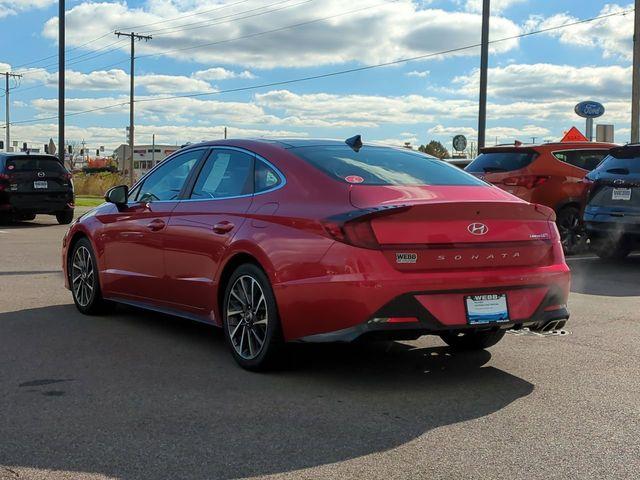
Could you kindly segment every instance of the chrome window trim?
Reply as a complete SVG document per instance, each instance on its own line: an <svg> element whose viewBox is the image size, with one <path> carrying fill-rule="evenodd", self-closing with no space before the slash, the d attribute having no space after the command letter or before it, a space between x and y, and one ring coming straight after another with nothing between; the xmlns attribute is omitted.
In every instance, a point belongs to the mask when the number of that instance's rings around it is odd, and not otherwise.
<svg viewBox="0 0 640 480"><path fill-rule="evenodd" d="M272 188L255 193L215 198L182 199L178 202L192 202L215 201L219 201L240 198L252 197L275 191L285 186L287 182L286 178L282 172L272 163L263 157L249 150L240 147L228 146L224 145L218 146L214 145L208 147L212 150L232 150L247 154L254 157L255 159L263 162L273 170L278 176L281 181L279 184ZM254 166L254 175L255 173L255 164Z"/></svg>
<svg viewBox="0 0 640 480"><path fill-rule="evenodd" d="M178 150L166 158L155 166L134 184L130 191L134 189L159 167L180 153L186 153L190 151L203 150L233 150L253 156L255 159L263 162L271 168L278 176L281 181L279 184L272 188L255 193L217 198L190 199L165 200L159 200L147 203L151 204L166 203L196 202L209 201L215 201L251 197L268 193L278 190L286 185L287 181L285 175L271 162L262 156L244 148L224 145L207 145L209 146L196 147L189 149L182 149ZM134 205L142 202L137 201L135 202L127 202L127 206ZM254 175L255 173L255 164L254 166Z"/></svg>
<svg viewBox="0 0 640 480"><path fill-rule="evenodd" d="M172 160L176 156L179 154L186 153L191 151L206 150L212 148L208 146L203 146L201 147L195 147L191 149L180 149L174 152L163 160L159 162L150 170L137 181L128 191L132 191L144 182L148 176L149 176L157 169L168 161ZM159 200L152 202L145 202L150 204L155 203L163 203L176 202L181 200ZM144 202L137 201L131 202L127 201L127 206L138 204Z"/></svg>

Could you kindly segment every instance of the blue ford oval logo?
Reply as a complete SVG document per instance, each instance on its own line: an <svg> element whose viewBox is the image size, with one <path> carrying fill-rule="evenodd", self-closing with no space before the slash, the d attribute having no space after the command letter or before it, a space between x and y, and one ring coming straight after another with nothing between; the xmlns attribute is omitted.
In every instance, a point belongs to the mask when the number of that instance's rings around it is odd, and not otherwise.
<svg viewBox="0 0 640 480"><path fill-rule="evenodd" d="M596 118L601 116L605 113L605 109L603 105L598 102L592 101L585 101L578 103L575 107L575 113L579 116L586 118Z"/></svg>

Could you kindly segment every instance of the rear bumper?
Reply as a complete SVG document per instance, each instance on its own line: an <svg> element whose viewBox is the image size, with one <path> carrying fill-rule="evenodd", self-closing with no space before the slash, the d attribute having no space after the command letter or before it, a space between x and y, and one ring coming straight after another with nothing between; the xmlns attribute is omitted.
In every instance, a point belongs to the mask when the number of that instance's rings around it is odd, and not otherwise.
<svg viewBox="0 0 640 480"><path fill-rule="evenodd" d="M52 214L58 212L66 210L73 209L74 195L72 191L67 192L51 193L6 193L0 197L0 213L48 214Z"/></svg>
<svg viewBox="0 0 640 480"><path fill-rule="evenodd" d="M490 269L454 270L407 273L394 270L379 252L357 250L357 254L341 265L344 271L333 275L275 284L274 291L278 304L284 336L287 341L351 341L365 334L380 332L413 338L420 335L472 328L507 328L544 323L551 320L569 318L566 306L570 283L570 272L565 263L539 267L510 267ZM482 293L506 293L510 321L480 325L468 325L463 297ZM372 319L385 318L412 317L418 320L411 323L378 324ZM551 306L558 306L552 311L544 311Z"/></svg>
<svg viewBox="0 0 640 480"><path fill-rule="evenodd" d="M591 213L585 210L584 219L584 224L587 231L592 234L612 234L628 236L640 237L640 215L597 213Z"/></svg>

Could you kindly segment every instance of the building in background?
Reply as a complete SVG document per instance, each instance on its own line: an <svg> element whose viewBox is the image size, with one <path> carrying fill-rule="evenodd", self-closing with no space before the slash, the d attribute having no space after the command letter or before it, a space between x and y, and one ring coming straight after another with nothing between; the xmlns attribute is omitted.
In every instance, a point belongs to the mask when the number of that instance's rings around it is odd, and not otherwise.
<svg viewBox="0 0 640 480"><path fill-rule="evenodd" d="M157 144L155 145L136 145L134 148L133 162L134 160L134 177L139 178L143 175L156 164L162 161L168 156L179 149L180 147L176 145L163 145ZM117 163L118 170L123 171L127 168L127 164L129 156L129 146L126 144L122 144L114 150L114 159Z"/></svg>

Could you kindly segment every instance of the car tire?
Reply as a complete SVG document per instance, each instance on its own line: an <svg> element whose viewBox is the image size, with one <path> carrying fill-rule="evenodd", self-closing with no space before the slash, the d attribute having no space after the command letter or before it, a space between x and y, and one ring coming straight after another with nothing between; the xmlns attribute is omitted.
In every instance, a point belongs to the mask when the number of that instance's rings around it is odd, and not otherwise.
<svg viewBox="0 0 640 480"><path fill-rule="evenodd" d="M486 349L495 345L503 338L506 332L505 330L497 330L499 331L479 332L454 332L442 334L440 336L443 341L452 348L465 351Z"/></svg>
<svg viewBox="0 0 640 480"><path fill-rule="evenodd" d="M263 371L274 367L279 359L283 346L280 323L276 301L269 281L265 273L257 265L247 263L240 266L234 271L226 285L221 310L225 339L236 361L242 368L253 371Z"/></svg>
<svg viewBox="0 0 640 480"><path fill-rule="evenodd" d="M603 236L599 237L591 237L591 249L597 256L604 260L608 260L613 261L618 260L622 260L628 256L631 251L631 247L629 242L623 238L616 238L609 236Z"/></svg>
<svg viewBox="0 0 640 480"><path fill-rule="evenodd" d="M80 312L87 315L96 315L106 313L114 308L114 304L104 299L101 291L96 259L91 244L88 239L82 238L75 243L68 258L68 267L69 283L75 305Z"/></svg>
<svg viewBox="0 0 640 480"><path fill-rule="evenodd" d="M74 210L66 210L61 212L57 212L55 215L57 220L59 224L69 224L73 221L74 215Z"/></svg>
<svg viewBox="0 0 640 480"><path fill-rule="evenodd" d="M559 232L563 250L566 255L573 255L581 253L586 250L586 236L579 208L574 206L568 206L561 209L557 214L556 224Z"/></svg>

